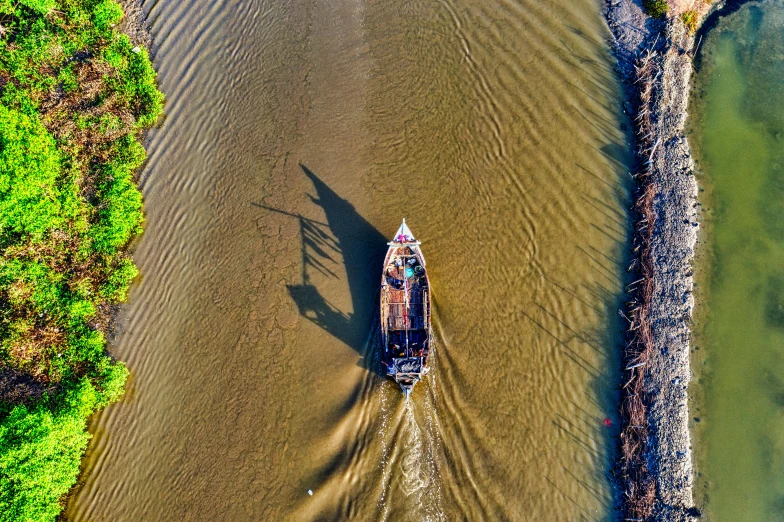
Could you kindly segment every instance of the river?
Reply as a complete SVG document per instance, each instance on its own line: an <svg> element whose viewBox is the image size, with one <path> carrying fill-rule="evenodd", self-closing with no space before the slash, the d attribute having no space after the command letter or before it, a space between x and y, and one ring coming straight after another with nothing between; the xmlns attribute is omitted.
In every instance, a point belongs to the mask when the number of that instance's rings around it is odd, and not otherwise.
<svg viewBox="0 0 784 522"><path fill-rule="evenodd" d="M148 136L150 159L139 180L145 196L146 228L134 255L143 275L120 314L112 351L133 373L124 399L92 420L94 437L85 459L81 486L70 498L65 515L71 521L406 520L612 520L613 494L608 476L615 442L622 291L625 277L630 156L617 81L599 1L407 1L353 0L280 2L159 0L145 3L157 49L155 61L167 101L165 121ZM375 372L376 298L385 244L404 216L423 246L433 289L435 350L431 373L406 404L398 388Z"/></svg>
<svg viewBox="0 0 784 522"><path fill-rule="evenodd" d="M784 107L780 102L784 94L784 2L779 0L748 3L713 27L705 40L692 103L695 109L694 135L701 162L708 241L702 264L704 287L697 343L702 363L698 366L700 406L694 413L698 452L697 468L700 472L698 495L711 521L761 521L784 520Z"/></svg>

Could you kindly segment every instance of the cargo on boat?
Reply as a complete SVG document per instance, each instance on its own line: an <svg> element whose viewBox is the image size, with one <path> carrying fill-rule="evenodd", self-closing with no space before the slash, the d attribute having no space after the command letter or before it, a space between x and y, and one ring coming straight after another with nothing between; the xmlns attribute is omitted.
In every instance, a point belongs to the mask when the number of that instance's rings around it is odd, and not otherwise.
<svg viewBox="0 0 784 522"><path fill-rule="evenodd" d="M381 286L380 298L382 341L382 362L386 367L387 375L394 379L408 397L414 386L429 371L428 356L431 349L431 312L430 287L425 265L425 260L420 248L421 243L415 239L404 219L393 240L388 243L389 247L385 258Z"/></svg>

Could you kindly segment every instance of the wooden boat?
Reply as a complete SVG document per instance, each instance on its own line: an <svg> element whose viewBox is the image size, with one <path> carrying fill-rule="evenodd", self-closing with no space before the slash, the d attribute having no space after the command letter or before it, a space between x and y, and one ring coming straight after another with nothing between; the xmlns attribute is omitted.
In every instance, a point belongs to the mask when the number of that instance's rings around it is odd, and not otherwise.
<svg viewBox="0 0 784 522"><path fill-rule="evenodd" d="M415 239L404 219L393 240L388 243L389 247L385 258L380 293L382 342L383 349L382 362L386 367L387 375L398 382L407 399L415 384L429 372L427 362L431 347L431 312L430 287L425 265L425 260L420 248L421 243Z"/></svg>

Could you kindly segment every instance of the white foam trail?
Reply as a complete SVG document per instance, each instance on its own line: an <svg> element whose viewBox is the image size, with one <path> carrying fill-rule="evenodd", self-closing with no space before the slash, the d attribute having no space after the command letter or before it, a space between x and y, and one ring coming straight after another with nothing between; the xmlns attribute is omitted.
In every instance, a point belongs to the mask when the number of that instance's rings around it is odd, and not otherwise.
<svg viewBox="0 0 784 522"><path fill-rule="evenodd" d="M415 418L413 400L405 402L403 433L406 437L402 441L404 445L402 458L400 462L400 468L403 478L402 489L406 496L416 495L421 497L422 493L430 483L430 477L427 471L427 463L423 462L427 450L423 442L425 438Z"/></svg>
<svg viewBox="0 0 784 522"><path fill-rule="evenodd" d="M392 394L382 392L382 425L380 441L383 445L381 465L382 469L382 486L378 504L381 520L403 517L426 521L439 521L446 520L441 501L441 482L438 463L439 433L432 393L420 393L416 400L404 401L399 393ZM404 505L405 513L397 513ZM396 512L393 517L392 504Z"/></svg>

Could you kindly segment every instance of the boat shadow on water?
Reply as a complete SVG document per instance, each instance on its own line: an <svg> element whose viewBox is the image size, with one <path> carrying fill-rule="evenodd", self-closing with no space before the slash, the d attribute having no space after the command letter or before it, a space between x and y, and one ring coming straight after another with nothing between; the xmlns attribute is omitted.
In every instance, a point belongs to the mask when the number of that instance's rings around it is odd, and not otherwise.
<svg viewBox="0 0 784 522"><path fill-rule="evenodd" d="M301 283L287 285L288 292L295 303L301 315L356 351L360 357L358 365L378 375L383 376L376 354L380 341L380 331L378 327L378 280L387 245L385 237L359 213L351 203L340 196L316 174L304 165L300 164L301 169L314 185L316 196L306 193L310 201L321 208L326 221L308 218L298 213L292 213L259 204L255 205L266 210L286 215L298 220L301 245ZM351 302L352 312L346 312L331 302L313 282L313 274L318 273L325 277L336 279L340 277L336 271L341 261L344 265Z"/></svg>

